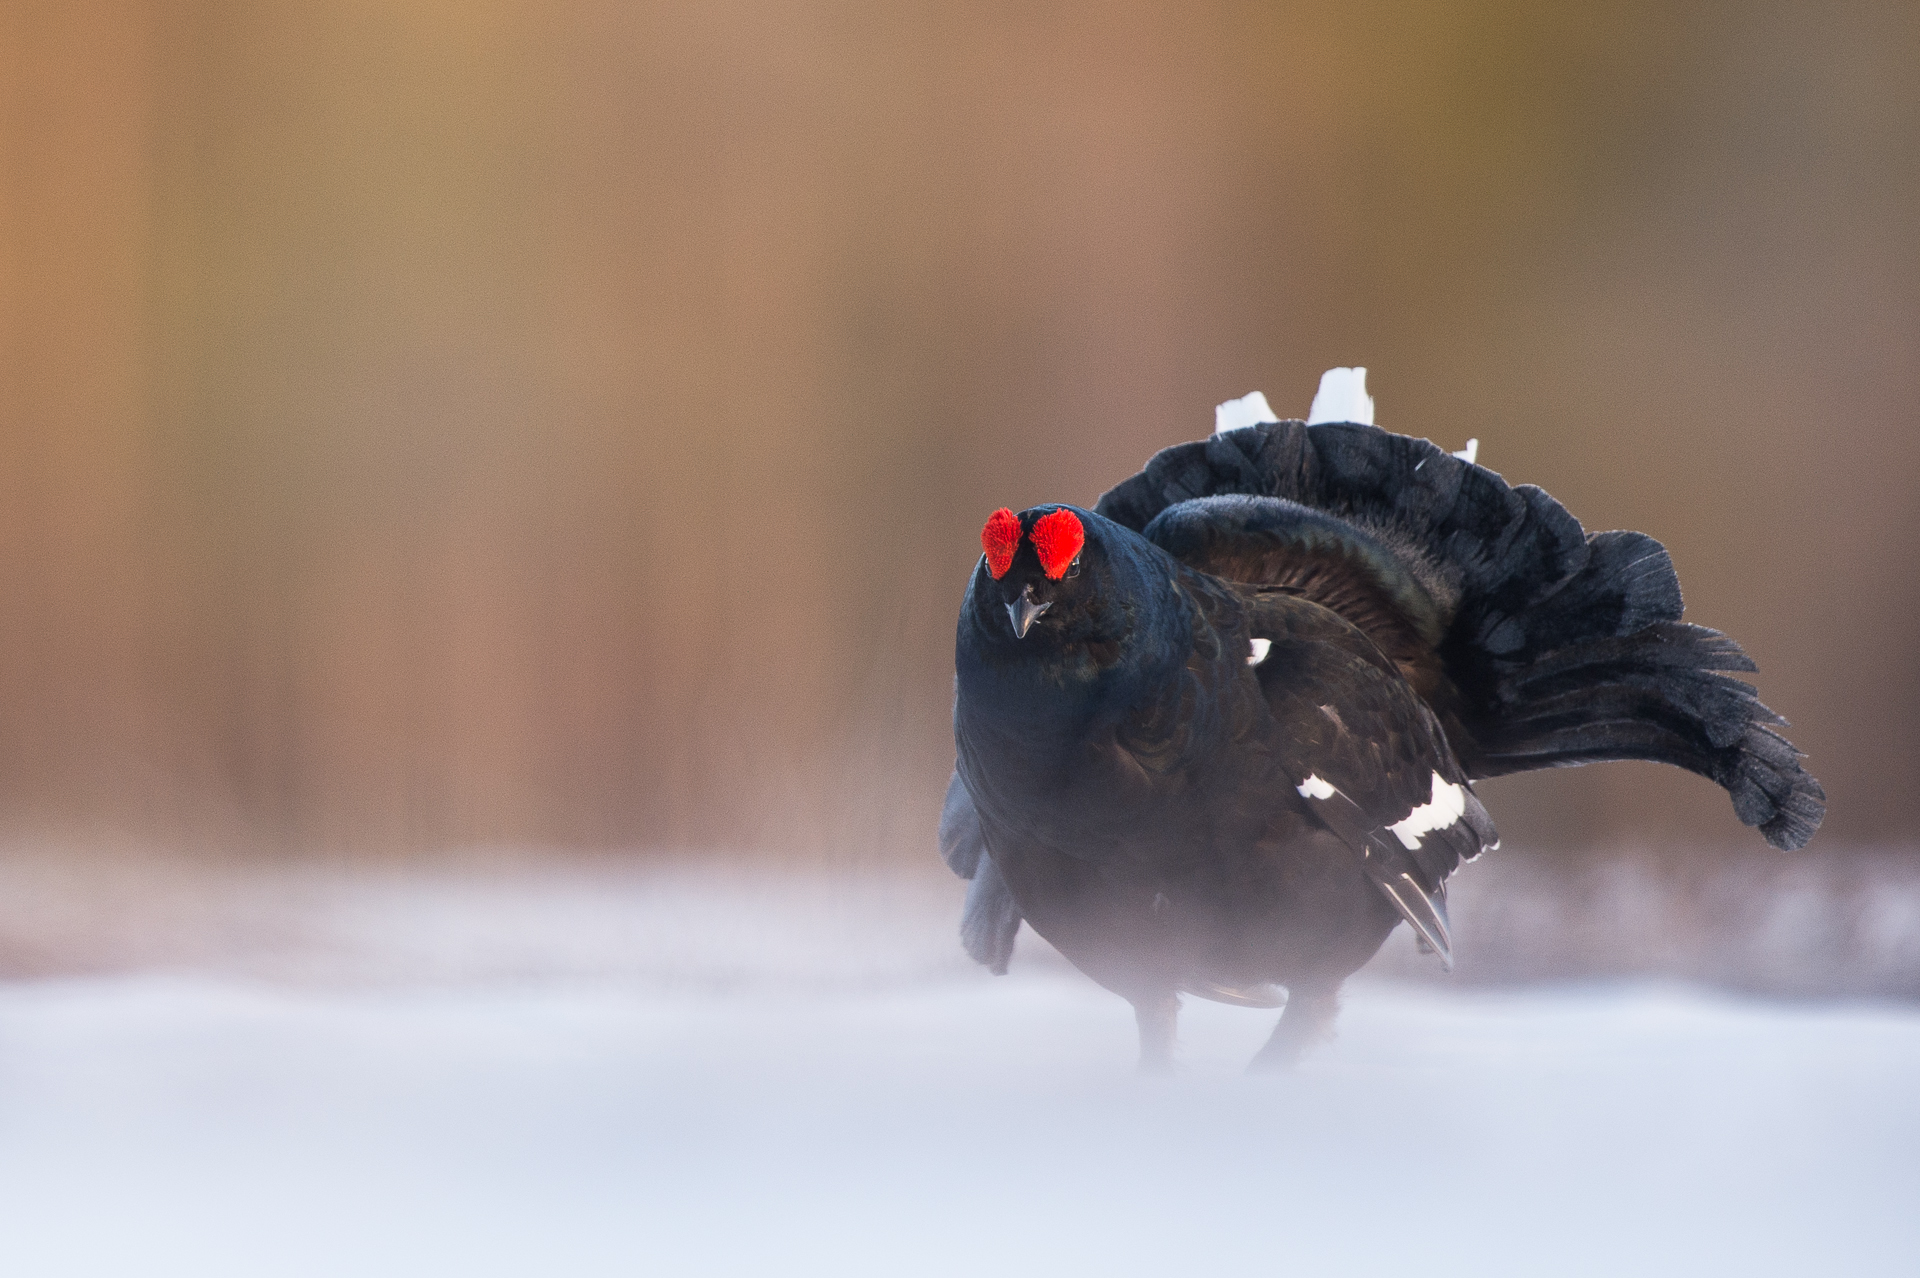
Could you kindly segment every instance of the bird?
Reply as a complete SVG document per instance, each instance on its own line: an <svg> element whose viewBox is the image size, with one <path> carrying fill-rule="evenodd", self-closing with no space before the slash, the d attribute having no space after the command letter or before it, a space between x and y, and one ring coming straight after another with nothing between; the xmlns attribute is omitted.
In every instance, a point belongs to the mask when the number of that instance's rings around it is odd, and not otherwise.
<svg viewBox="0 0 1920 1278"><path fill-rule="evenodd" d="M1723 786L1738 818L1780 850L1804 847L1825 815L1825 794L1752 686L1733 676L1758 668L1731 637L1686 621L1672 559L1655 538L1632 530L1591 533L1540 487L1510 484L1474 457L1375 426L1363 368L1330 370L1308 419L1277 420L1261 394L1220 405L1211 437L1166 448L1088 508L1060 503L992 512L960 607L955 646L954 767L939 822L940 853L968 885L960 941L975 961L1004 974L1023 921L1094 981L1133 1005L1143 1071L1172 1068L1182 996L1283 1011L1250 1069L1286 1069L1332 1029L1341 987L1402 923L1450 970L1454 946L1445 897L1450 875L1499 841L1475 782L1534 769L1637 758L1681 766Z"/></svg>

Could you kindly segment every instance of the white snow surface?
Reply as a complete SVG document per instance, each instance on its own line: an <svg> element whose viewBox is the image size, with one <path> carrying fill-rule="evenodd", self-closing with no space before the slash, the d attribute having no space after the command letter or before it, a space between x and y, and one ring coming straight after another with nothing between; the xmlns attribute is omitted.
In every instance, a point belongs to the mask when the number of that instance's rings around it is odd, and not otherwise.
<svg viewBox="0 0 1920 1278"><path fill-rule="evenodd" d="M1899 1004L1763 1002L1648 982L1479 991L1361 976L1350 985L1337 1036L1286 1078L1242 1076L1274 1014L1188 1001L1177 1078L1135 1078L1132 1013L1025 934L1009 978L968 967L951 940L961 885L927 877L905 891L748 870L733 875L584 873L541 887L533 877L395 876L371 887L304 888L326 908L286 907L277 937L305 918L308 951L222 964L202 955L153 970L0 982L0 1229L8 1276L108 1275L1025 1275L1214 1273L1558 1275L1904 1273L1920 1240L1920 1010ZM357 962L316 959L326 946L355 949Z"/></svg>

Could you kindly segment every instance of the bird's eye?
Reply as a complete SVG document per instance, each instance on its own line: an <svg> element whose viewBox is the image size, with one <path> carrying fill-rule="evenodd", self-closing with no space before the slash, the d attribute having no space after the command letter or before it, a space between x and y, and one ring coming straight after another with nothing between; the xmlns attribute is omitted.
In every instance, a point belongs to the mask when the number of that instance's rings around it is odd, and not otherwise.
<svg viewBox="0 0 1920 1278"><path fill-rule="evenodd" d="M1081 570L1081 562L1080 557L1076 556L1069 565L1064 575L1065 579L1071 579L1077 577Z"/></svg>

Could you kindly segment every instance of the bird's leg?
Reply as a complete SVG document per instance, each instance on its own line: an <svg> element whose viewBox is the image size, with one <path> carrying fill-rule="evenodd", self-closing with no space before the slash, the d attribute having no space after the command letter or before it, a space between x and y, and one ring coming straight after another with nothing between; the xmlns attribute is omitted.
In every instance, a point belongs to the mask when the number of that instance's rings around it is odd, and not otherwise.
<svg viewBox="0 0 1920 1278"><path fill-rule="evenodd" d="M1145 996L1133 999L1140 1039L1140 1072L1144 1074L1164 1074L1172 1072L1174 1048L1180 1004L1178 994L1168 993L1163 995Z"/></svg>
<svg viewBox="0 0 1920 1278"><path fill-rule="evenodd" d="M1285 1009L1269 1040L1250 1062L1249 1071L1284 1071L1292 1068L1306 1049L1315 1042L1331 1036L1331 1030L1338 1008L1338 984L1330 987L1290 987Z"/></svg>

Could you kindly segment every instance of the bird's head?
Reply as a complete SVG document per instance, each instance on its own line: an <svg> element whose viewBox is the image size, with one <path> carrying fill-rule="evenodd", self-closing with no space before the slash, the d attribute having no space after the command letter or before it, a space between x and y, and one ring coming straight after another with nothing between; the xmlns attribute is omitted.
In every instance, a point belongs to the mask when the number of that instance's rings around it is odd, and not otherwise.
<svg viewBox="0 0 1920 1278"><path fill-rule="evenodd" d="M1018 515L1005 507L992 513L981 532L983 555L978 571L990 578L980 593L988 599L996 599L1005 610L1013 636L1024 639L1034 625L1057 605L1071 606L1071 600L1079 593L1087 540L1085 524L1071 508L1057 506L1032 508Z"/></svg>
<svg viewBox="0 0 1920 1278"><path fill-rule="evenodd" d="M1079 642L1118 638L1125 623L1120 602L1128 593L1119 577L1126 576L1124 551L1113 543L1126 532L1093 513L1064 505L1044 505L1015 514L1007 508L993 512L981 531L982 557L977 567L972 590L978 625L992 637L1010 642Z"/></svg>

